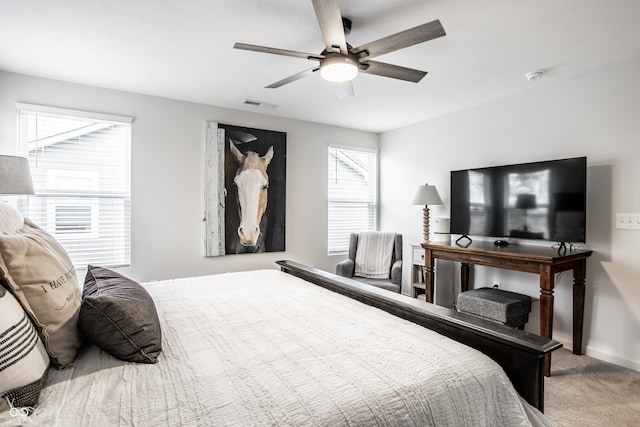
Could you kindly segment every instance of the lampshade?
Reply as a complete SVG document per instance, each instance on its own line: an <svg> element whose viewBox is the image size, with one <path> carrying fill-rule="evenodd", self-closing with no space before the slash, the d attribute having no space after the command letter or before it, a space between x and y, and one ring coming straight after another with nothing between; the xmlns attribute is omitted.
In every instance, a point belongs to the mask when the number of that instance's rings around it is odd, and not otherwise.
<svg viewBox="0 0 640 427"><path fill-rule="evenodd" d="M0 155L0 194L34 194L34 189L31 176L28 160L23 157L4 155Z"/></svg>
<svg viewBox="0 0 640 427"><path fill-rule="evenodd" d="M536 208L536 198L535 194L518 194L516 200L515 209L532 209Z"/></svg>
<svg viewBox="0 0 640 427"><path fill-rule="evenodd" d="M323 79L333 82L346 82L354 79L358 75L359 67L357 59L353 55L337 54L328 54L325 58L320 61L320 74Z"/></svg>
<svg viewBox="0 0 640 427"><path fill-rule="evenodd" d="M418 187L414 195L412 203L414 205L442 205L443 203L439 195L435 186L426 184Z"/></svg>

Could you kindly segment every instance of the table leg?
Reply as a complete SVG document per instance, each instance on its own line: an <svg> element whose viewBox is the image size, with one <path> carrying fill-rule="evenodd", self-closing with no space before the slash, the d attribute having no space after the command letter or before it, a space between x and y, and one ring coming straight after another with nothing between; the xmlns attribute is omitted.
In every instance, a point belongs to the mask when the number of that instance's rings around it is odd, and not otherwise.
<svg viewBox="0 0 640 427"><path fill-rule="evenodd" d="M585 295L586 260L583 260L578 267L573 270L573 276L574 280L573 289L573 353L577 355L582 355L582 344L583 322L584 315Z"/></svg>
<svg viewBox="0 0 640 427"><path fill-rule="evenodd" d="M425 301L429 303L433 303L434 279L434 260L431 255L431 251L427 250L425 252Z"/></svg>
<svg viewBox="0 0 640 427"><path fill-rule="evenodd" d="M470 276L470 264L466 263L461 263L461 292L465 292L469 290Z"/></svg>
<svg viewBox="0 0 640 427"><path fill-rule="evenodd" d="M553 324L553 318L554 300L553 289L554 285L553 281L553 277L549 268L542 268L540 272L540 335L547 338L552 338ZM544 376L550 376L551 354L545 355L544 368Z"/></svg>

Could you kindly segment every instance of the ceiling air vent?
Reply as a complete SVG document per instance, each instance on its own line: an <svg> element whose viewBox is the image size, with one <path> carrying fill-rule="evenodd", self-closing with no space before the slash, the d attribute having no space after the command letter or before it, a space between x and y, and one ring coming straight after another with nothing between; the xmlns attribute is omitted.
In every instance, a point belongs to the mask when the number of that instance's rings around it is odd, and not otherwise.
<svg viewBox="0 0 640 427"><path fill-rule="evenodd" d="M248 99L242 99L241 104L257 107L272 109L274 109L278 107L278 105L268 103L260 101Z"/></svg>

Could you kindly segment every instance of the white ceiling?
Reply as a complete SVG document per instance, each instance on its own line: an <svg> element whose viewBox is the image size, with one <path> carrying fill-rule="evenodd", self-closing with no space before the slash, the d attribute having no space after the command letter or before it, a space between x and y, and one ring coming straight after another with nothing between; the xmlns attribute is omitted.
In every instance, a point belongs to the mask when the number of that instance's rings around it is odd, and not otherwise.
<svg viewBox="0 0 640 427"><path fill-rule="evenodd" d="M348 41L353 47L439 18L448 35L376 58L380 61L430 72L419 84L362 74L354 81L355 96L340 101L333 86L314 75L274 90L263 87L317 64L307 60L232 49L235 41L319 54L325 47L310 0L0 0L0 69L25 74L96 86L379 132L395 128L577 76L622 61L640 56L640 0L341 0L341 13L354 22ZM245 98L277 105L273 110L240 104ZM544 79L528 82L526 72L544 69Z"/></svg>

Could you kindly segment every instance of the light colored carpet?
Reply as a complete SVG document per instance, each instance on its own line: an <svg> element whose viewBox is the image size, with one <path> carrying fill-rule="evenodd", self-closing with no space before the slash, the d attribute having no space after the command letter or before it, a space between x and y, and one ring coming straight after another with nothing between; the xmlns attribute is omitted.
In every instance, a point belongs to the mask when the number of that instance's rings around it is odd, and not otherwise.
<svg viewBox="0 0 640 427"><path fill-rule="evenodd" d="M640 426L640 372L624 368L586 356L576 356L564 348L554 352L552 357L551 376L545 379L545 415L557 427Z"/></svg>

